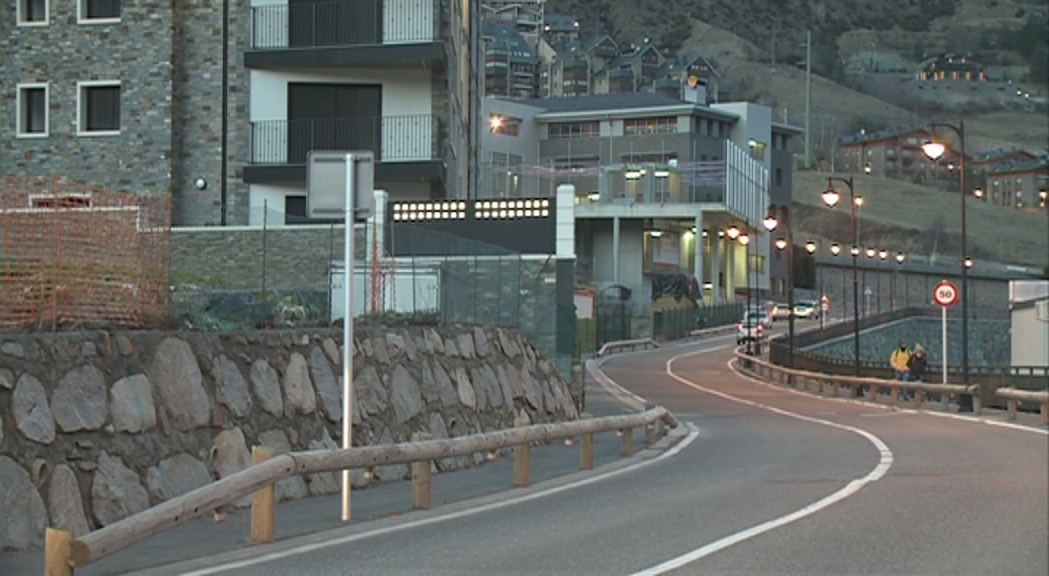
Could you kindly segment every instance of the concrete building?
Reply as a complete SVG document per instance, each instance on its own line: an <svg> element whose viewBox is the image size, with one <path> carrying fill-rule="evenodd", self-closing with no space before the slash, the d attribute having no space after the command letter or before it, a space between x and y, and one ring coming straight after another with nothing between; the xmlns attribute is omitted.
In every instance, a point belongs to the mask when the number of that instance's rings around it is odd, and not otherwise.
<svg viewBox="0 0 1049 576"><path fill-rule="evenodd" d="M681 272L695 277L701 286L704 303L743 300L748 280L765 298L785 288L786 265L772 266L773 280L769 279L769 236L760 226L771 204L790 206L793 137L800 131L773 123L769 108L749 103L726 103L709 107L648 93L632 93L541 99L517 102L485 98L483 112L492 127L515 126L514 130L491 129L481 141L487 177L482 179L481 197L510 198L553 196L559 184L574 185L577 269L599 290L618 284L638 294L650 294L650 274L657 272ZM747 229L759 239L746 247L725 237L729 228Z"/></svg>
<svg viewBox="0 0 1049 576"><path fill-rule="evenodd" d="M480 69L479 1L387 0L348 2L225 0L221 3L89 0L65 3L17 0L0 21L0 90L7 96L0 104L0 172L15 175L68 176L104 188L172 198L175 225L276 224L300 219L304 212L306 152L313 149L370 148L377 152L376 183L396 197L467 197L474 193L480 79L470 71Z"/></svg>

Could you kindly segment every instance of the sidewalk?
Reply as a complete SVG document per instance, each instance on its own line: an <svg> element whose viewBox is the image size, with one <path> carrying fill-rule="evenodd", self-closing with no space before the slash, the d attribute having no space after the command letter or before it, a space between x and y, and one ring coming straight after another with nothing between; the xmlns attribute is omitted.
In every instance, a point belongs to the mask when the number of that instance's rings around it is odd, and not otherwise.
<svg viewBox="0 0 1049 576"><path fill-rule="evenodd" d="M181 561L247 547L246 539L249 532L250 512L242 509L230 513L225 521L217 524L210 514L190 521L76 571L77 575L123 574L154 568ZM513 454L509 451L494 460L470 469L434 474L432 481L432 508L439 511L442 505L512 490ZM341 494L278 503L276 510L277 541L340 527ZM352 522L356 524L411 513L411 481L396 481L354 490L352 494ZM580 446L577 440L569 446L563 442L531 447L531 479L533 484L579 472ZM0 575L24 575L43 574L43 550L35 549L23 552L0 554ZM602 389L591 382L588 386L586 410L595 416L615 415L630 411L616 402ZM595 468L619 461L622 442L614 431L595 435ZM636 451L644 447L644 430L634 430L634 444Z"/></svg>

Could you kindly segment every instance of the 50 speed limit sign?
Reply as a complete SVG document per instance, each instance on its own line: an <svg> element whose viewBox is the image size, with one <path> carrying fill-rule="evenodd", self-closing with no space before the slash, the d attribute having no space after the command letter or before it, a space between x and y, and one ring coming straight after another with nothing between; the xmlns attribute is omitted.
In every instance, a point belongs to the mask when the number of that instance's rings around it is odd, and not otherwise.
<svg viewBox="0 0 1049 576"><path fill-rule="evenodd" d="M944 280L935 286L933 293L933 299L936 304L945 308L953 306L958 302L959 296L959 291L956 285L949 281Z"/></svg>

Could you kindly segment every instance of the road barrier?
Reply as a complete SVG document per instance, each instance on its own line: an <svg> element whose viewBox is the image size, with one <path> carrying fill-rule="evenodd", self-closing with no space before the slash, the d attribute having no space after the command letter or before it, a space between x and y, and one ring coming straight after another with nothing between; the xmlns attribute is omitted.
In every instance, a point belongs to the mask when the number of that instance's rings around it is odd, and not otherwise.
<svg viewBox="0 0 1049 576"><path fill-rule="evenodd" d="M1031 402L1039 405L1044 424L1049 424L1049 391L1041 391L1021 390L1009 387L1004 388L999 388L995 391L995 395L1006 400L1008 413L1011 420L1016 420L1018 407L1020 402Z"/></svg>
<svg viewBox="0 0 1049 576"><path fill-rule="evenodd" d="M891 405L900 405L900 391L914 392L913 407L921 408L927 394L935 394L940 396L940 401L945 408L950 403L950 398L965 394L972 394L974 399L974 413L980 413L979 385L940 384L832 374L787 368L746 354L742 348L736 348L735 353L737 366L773 382L808 391L814 387L817 393L823 394L826 388L831 387L833 397L841 397L843 387L848 389L852 397L877 403L877 391L888 387Z"/></svg>
<svg viewBox="0 0 1049 576"><path fill-rule="evenodd" d="M644 350L647 349L658 348L659 344L651 338L643 338L639 339L611 341L604 344L596 354L597 357L603 357L614 352L620 352L626 350L634 351L640 349Z"/></svg>
<svg viewBox="0 0 1049 576"><path fill-rule="evenodd" d="M661 427L676 428L678 424L674 416L663 407L650 407L642 412L598 418L583 417L575 421L551 424L526 425L520 421L515 428L455 438L432 440L418 434L408 443L347 449L296 452L277 454L267 448L253 447L253 464L246 469L77 538L67 531L48 528L45 537L45 575L50 576L72 575L74 569L85 566L193 518L208 514L252 493L250 543L266 543L274 540L275 482L291 476L352 469L369 469L379 465L412 464L412 504L414 509L430 509L430 470L432 461L513 447L514 454L513 486L527 486L530 481L530 444L581 437L580 469L592 469L594 461L594 434L616 430L622 437L622 457L633 455L633 428L645 427L645 441L651 446L662 433Z"/></svg>

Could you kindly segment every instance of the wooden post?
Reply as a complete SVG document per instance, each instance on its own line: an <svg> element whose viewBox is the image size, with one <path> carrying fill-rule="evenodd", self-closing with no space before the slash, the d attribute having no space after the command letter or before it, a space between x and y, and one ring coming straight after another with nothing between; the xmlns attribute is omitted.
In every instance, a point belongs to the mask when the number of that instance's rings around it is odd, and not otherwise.
<svg viewBox="0 0 1049 576"><path fill-rule="evenodd" d="M1016 399L1011 398L1007 399L1008 414L1009 420L1016 420L1017 416L1017 408L1018 402Z"/></svg>
<svg viewBox="0 0 1049 576"><path fill-rule="evenodd" d="M580 469L585 470L592 470L594 467L594 433L588 433L581 436L581 445L580 455ZM589 413L582 413L580 416L581 419L588 419L592 417Z"/></svg>
<svg viewBox="0 0 1049 576"><path fill-rule="evenodd" d="M633 428L629 427L621 429L622 437L622 445L621 456L628 457L632 456L633 452Z"/></svg>
<svg viewBox="0 0 1049 576"><path fill-rule="evenodd" d="M430 510L432 503L431 460L421 460L412 463L412 508L418 510ZM417 432L412 434L412 442L419 442L431 439L431 435L423 432Z"/></svg>
<svg viewBox="0 0 1049 576"><path fill-rule="evenodd" d="M836 397L840 397L841 393L841 383L838 381L834 381L833 384L833 397L838 398Z"/></svg>
<svg viewBox="0 0 1049 576"><path fill-rule="evenodd" d="M1040 410L1043 418L1043 423L1049 424L1049 400L1045 400L1041 402Z"/></svg>
<svg viewBox="0 0 1049 576"><path fill-rule="evenodd" d="M525 442L514 446L513 486L518 487L527 487L530 483L530 448L529 443ZM528 425L528 420L519 418L515 420L515 427L524 427Z"/></svg>
<svg viewBox="0 0 1049 576"><path fill-rule="evenodd" d="M72 536L69 531L51 528L47 528L45 534L45 576L73 576L73 571L69 560L70 546Z"/></svg>
<svg viewBox="0 0 1049 576"><path fill-rule="evenodd" d="M917 388L915 391L915 395L914 400L916 408L921 409L924 398L925 393L923 389Z"/></svg>
<svg viewBox="0 0 1049 576"><path fill-rule="evenodd" d="M898 405L899 397L899 392L900 390L898 385L893 385L890 390L890 395L891 405L895 406Z"/></svg>
<svg viewBox="0 0 1049 576"><path fill-rule="evenodd" d="M656 426L654 422L646 424L646 429L645 440L646 446L650 447L655 444L657 440L656 431Z"/></svg>
<svg viewBox="0 0 1049 576"><path fill-rule="evenodd" d="M274 539L275 505L275 489L274 484L269 484L255 491L252 496L250 534L248 543L255 544L273 543ZM259 464L273 457L275 452L267 447L253 446L252 451L252 464Z"/></svg>

